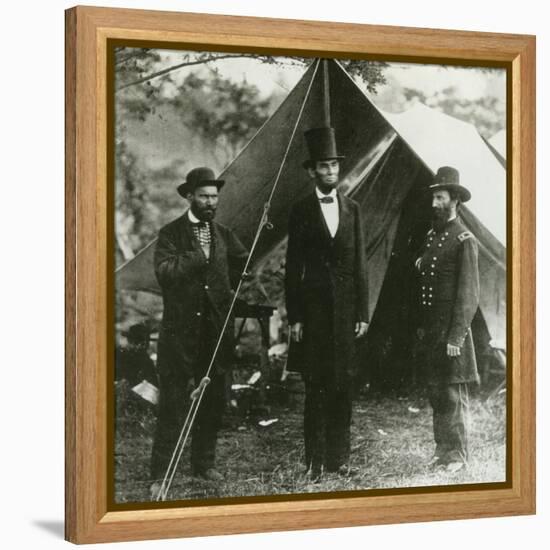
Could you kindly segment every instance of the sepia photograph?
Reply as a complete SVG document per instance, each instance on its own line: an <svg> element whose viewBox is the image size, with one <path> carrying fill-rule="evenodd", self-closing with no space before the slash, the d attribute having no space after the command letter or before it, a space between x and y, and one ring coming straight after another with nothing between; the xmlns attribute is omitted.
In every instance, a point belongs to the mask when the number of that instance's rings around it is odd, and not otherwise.
<svg viewBox="0 0 550 550"><path fill-rule="evenodd" d="M507 162L507 71L503 68L356 59L335 59L117 45L112 52L113 145L110 152L113 167L114 285L113 368L109 371L113 414L111 457L115 504L178 502L182 505L202 500L345 493L506 483L507 479Z"/></svg>

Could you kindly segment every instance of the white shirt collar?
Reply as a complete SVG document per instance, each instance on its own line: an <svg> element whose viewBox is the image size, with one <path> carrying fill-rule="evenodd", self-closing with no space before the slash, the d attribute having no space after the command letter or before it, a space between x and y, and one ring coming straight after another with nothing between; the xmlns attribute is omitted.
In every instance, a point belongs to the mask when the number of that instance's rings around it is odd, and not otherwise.
<svg viewBox="0 0 550 550"><path fill-rule="evenodd" d="M200 221L192 212L191 208L189 208L187 212L188 212L188 217L191 223L197 224L195 223L200 223Z"/></svg>
<svg viewBox="0 0 550 550"><path fill-rule="evenodd" d="M332 197L336 199L337 195L337 193L335 188L332 189L330 193L326 195L321 192L317 186L315 189L317 197L320 199L326 197Z"/></svg>

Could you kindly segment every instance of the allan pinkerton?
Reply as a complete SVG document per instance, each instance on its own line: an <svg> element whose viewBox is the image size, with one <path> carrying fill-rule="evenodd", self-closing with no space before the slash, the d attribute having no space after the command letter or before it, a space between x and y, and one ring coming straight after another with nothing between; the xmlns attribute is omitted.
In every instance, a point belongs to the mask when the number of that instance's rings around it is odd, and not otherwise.
<svg viewBox="0 0 550 550"><path fill-rule="evenodd" d="M158 370L160 386L159 409L151 463L152 484L151 493L154 498L158 493L189 407L189 396L192 390L205 376L233 296L248 255L247 251L232 231L214 220L219 197L218 192L225 182L216 178L213 171L205 166L190 171L185 182L178 187L178 193L189 201L191 207L183 215L160 230L154 257L155 272L162 291L164 308L158 346ZM220 427L225 404L225 388L224 373L229 367L234 342L233 323L229 321L210 376L211 380L206 389L193 425L191 447L191 464L193 474L213 481L221 481L224 477L215 467L217 433Z"/></svg>

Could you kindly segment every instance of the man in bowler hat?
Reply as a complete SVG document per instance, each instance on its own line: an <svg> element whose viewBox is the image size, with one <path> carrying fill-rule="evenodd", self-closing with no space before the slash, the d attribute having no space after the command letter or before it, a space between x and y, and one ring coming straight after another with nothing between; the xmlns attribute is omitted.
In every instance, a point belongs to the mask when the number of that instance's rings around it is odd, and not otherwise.
<svg viewBox="0 0 550 550"><path fill-rule="evenodd" d="M426 351L429 398L433 411L433 428L436 447L431 462L432 466L444 466L449 472L456 472L465 467L468 461L469 385L479 381L471 329L471 323L478 307L479 301L478 246L475 236L462 224L457 215L460 204L469 200L471 196L467 188L460 184L458 171L452 167L446 166L439 168L430 189L432 196L433 222L415 264L419 275L421 323L419 333Z"/></svg>
<svg viewBox="0 0 550 550"><path fill-rule="evenodd" d="M189 201L190 207L183 215L160 230L154 257L155 273L162 291L164 309L158 344L158 366L160 393L157 427L152 452L151 471L153 482L151 493L154 498L158 493L190 404L189 395L205 376L232 300L232 291L237 285L247 258L247 251L232 230L214 221L218 200L218 194L225 182L216 178L212 169L201 167L190 170L185 182L178 187L178 193ZM217 436L225 405L225 372L228 368L233 350L233 323L229 321L191 432L191 465L193 475L220 482L224 477L215 467L215 453Z"/></svg>
<svg viewBox="0 0 550 550"><path fill-rule="evenodd" d="M356 202L337 191L341 155L337 154L334 128L324 127L308 130L305 135L310 157L303 165L315 185L313 191L293 206L289 218L285 284L287 313L292 339L289 355L289 369L301 372L305 382L304 434L305 438L305 458L307 470L316 482L325 470L345 475L356 472L350 466L350 435L353 365L355 341L367 334L368 304L364 239L360 209Z"/></svg>

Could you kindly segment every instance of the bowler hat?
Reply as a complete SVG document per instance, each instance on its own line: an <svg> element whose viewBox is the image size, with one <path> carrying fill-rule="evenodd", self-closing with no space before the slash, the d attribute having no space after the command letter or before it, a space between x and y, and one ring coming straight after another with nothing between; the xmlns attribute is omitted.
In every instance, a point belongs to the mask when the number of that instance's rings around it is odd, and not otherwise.
<svg viewBox="0 0 550 550"><path fill-rule="evenodd" d="M314 128L309 130L304 133L309 154L309 159L303 162L304 168L310 168L317 160L336 159L342 159L346 157L338 154L336 146L335 132L334 128L328 127L322 127L320 128Z"/></svg>
<svg viewBox="0 0 550 550"><path fill-rule="evenodd" d="M470 191L464 186L460 185L459 176L459 171L452 167L448 166L444 166L439 168L434 178L434 183L428 188L433 192L439 190L453 191L457 193L461 202L467 202L471 197Z"/></svg>
<svg viewBox="0 0 550 550"><path fill-rule="evenodd" d="M198 187L210 185L215 185L219 189L225 184L225 180L216 179L214 171L206 167L200 167L192 169L187 175L186 181L177 187L177 191L183 198L189 193L193 193Z"/></svg>

